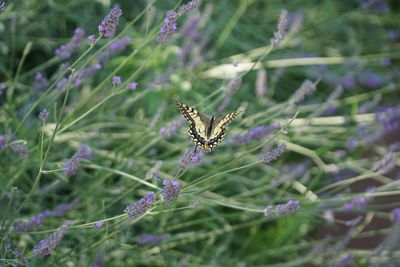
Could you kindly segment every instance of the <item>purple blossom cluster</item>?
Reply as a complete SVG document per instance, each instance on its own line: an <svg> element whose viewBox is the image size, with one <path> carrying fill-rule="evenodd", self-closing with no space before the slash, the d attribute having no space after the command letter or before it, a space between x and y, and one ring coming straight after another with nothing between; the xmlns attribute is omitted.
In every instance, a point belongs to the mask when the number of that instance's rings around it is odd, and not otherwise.
<svg viewBox="0 0 400 267"><path fill-rule="evenodd" d="M164 200L164 204L168 205L172 204L172 201L177 199L179 195L180 191L180 182L175 180L164 180L163 182L163 186L162 195Z"/></svg>
<svg viewBox="0 0 400 267"><path fill-rule="evenodd" d="M88 66L81 70L75 72L72 79L72 87L76 87L80 85L86 80L91 77L100 69L101 69L101 65L99 64L93 64ZM64 90L71 76L67 77L69 78L64 78L59 81L56 85L56 88L61 91Z"/></svg>
<svg viewBox="0 0 400 267"><path fill-rule="evenodd" d="M285 204L281 204L273 206L272 205L268 206L264 209L264 215L268 217L271 216L285 216L293 213L299 209L300 209L300 205L298 201L290 200Z"/></svg>
<svg viewBox="0 0 400 267"><path fill-rule="evenodd" d="M400 222L400 208L395 208L392 212L392 217L394 222Z"/></svg>
<svg viewBox="0 0 400 267"><path fill-rule="evenodd" d="M4 149L4 148L6 144L7 138L5 135L0 135L0 150Z"/></svg>
<svg viewBox="0 0 400 267"><path fill-rule="evenodd" d="M107 51L109 55L125 50L128 45L130 44L131 38L127 36L123 37L122 37L116 40L107 47L106 50Z"/></svg>
<svg viewBox="0 0 400 267"><path fill-rule="evenodd" d="M361 8L365 10L369 10L374 12L377 13L386 13L384 12L388 11L389 7L386 1L387 0L363 0L361 3Z"/></svg>
<svg viewBox="0 0 400 267"><path fill-rule="evenodd" d="M167 13L163 23L160 28L160 32L157 38L157 41L162 44L166 44L174 33L177 31L177 18L183 15L184 14L192 12L192 11L200 6L201 2L201 0L193 0L185 4L180 6L178 10L178 12L176 12L172 10L167 11Z"/></svg>
<svg viewBox="0 0 400 267"><path fill-rule="evenodd" d="M67 175L75 175L80 165L81 160L85 159L89 160L93 158L94 154L92 150L86 145L85 144L81 144L76 152L69 160L64 163L64 173Z"/></svg>
<svg viewBox="0 0 400 267"><path fill-rule="evenodd" d="M119 76L113 76L113 80L112 78L113 82L113 84L116 85L120 85L122 81L121 77Z"/></svg>
<svg viewBox="0 0 400 267"><path fill-rule="evenodd" d="M13 152L17 154L21 157L28 157L29 153L29 151L25 145L26 144L20 143L12 143L10 146L10 148Z"/></svg>
<svg viewBox="0 0 400 267"><path fill-rule="evenodd" d="M113 34L114 33L119 22L119 18L122 14L122 10L118 7L116 7L112 9L110 13L106 16L98 27L99 33L103 36L107 38L110 38Z"/></svg>
<svg viewBox="0 0 400 267"><path fill-rule="evenodd" d="M51 254L54 249L61 241L71 225L73 224L72 221L67 221L62 225L58 228L58 229L45 239L41 240L33 249L33 252L35 256L39 258L43 258L43 257Z"/></svg>
<svg viewBox="0 0 400 267"><path fill-rule="evenodd" d="M70 202L61 204L55 207L54 211L46 210L38 214L38 215L32 217L27 221L20 222L13 226L15 232L24 232L29 231L40 226L47 217L62 217L64 216L70 211L79 203L79 199L75 199Z"/></svg>
<svg viewBox="0 0 400 267"><path fill-rule="evenodd" d="M287 18L288 12L285 10L281 10L280 15L279 21L277 26L277 30L278 31L274 32L274 38L271 39L271 45L274 47L278 47L283 40L285 39L287 24Z"/></svg>
<svg viewBox="0 0 400 267"><path fill-rule="evenodd" d="M136 241L140 246L149 245L155 245L160 243L170 238L171 235L168 233L159 235L149 234L139 234L141 235L137 236Z"/></svg>
<svg viewBox="0 0 400 267"><path fill-rule="evenodd" d="M39 114L39 118L44 121L45 120L49 117L50 113L44 108Z"/></svg>
<svg viewBox="0 0 400 267"><path fill-rule="evenodd" d="M85 35L85 31L81 28L77 28L76 30L75 28L74 34L71 40L66 44L61 46L55 50L55 54L61 59L67 59L71 57L74 51L78 49L82 40L83 39Z"/></svg>
<svg viewBox="0 0 400 267"><path fill-rule="evenodd" d="M300 101L304 100L305 97L311 94L317 89L315 84L309 80L305 80L302 84L299 89L296 90L296 91L291 97L289 101L290 103L294 104Z"/></svg>
<svg viewBox="0 0 400 267"><path fill-rule="evenodd" d="M267 152L263 159L264 163L268 164L269 163L273 161L278 159L284 152L286 148L286 144L283 143L279 145L276 148L271 151Z"/></svg>
<svg viewBox="0 0 400 267"><path fill-rule="evenodd" d="M49 82L45 76L41 72L37 72L35 75L34 87L38 89L43 89L48 87L49 86Z"/></svg>
<svg viewBox="0 0 400 267"><path fill-rule="evenodd" d="M6 6L6 2L1 2L0 5L0 11L3 11L4 10Z"/></svg>
<svg viewBox="0 0 400 267"><path fill-rule="evenodd" d="M257 126L254 128L250 130L243 135L237 135L230 138L229 142L231 142L235 144L247 144L253 141L259 141L272 134L274 130L280 128L280 124L278 123L271 123L270 125L266 126Z"/></svg>
<svg viewBox="0 0 400 267"><path fill-rule="evenodd" d="M179 167L184 170L188 168L190 165L191 164L200 162L204 156L204 152L202 149L198 148L191 148L187 150L186 150L184 154L181 158L179 163Z"/></svg>
<svg viewBox="0 0 400 267"><path fill-rule="evenodd" d="M397 106L389 107L379 107L376 113L376 119L375 117L376 122L382 124L384 128L387 133L391 133L396 132L399 128L400 130L400 105L395 105Z"/></svg>
<svg viewBox="0 0 400 267"><path fill-rule="evenodd" d="M123 211L128 215L129 218L133 220L141 216L152 206L156 199L156 196L154 192L148 191L145 195L145 196L136 202L133 203L126 207L127 208Z"/></svg>
<svg viewBox="0 0 400 267"><path fill-rule="evenodd" d="M173 133L174 133L180 129L183 125L185 121L186 120L182 117L179 118L179 119L172 121L166 125L160 128L159 133L161 137L167 139L171 137Z"/></svg>
<svg viewBox="0 0 400 267"><path fill-rule="evenodd" d="M372 200L372 197L368 197L362 196L363 197L359 197L355 198L349 202L348 202L343 205L343 209L346 211L361 210L365 208L368 203ZM369 193L375 192L376 188L374 187L369 187L366 192Z"/></svg>

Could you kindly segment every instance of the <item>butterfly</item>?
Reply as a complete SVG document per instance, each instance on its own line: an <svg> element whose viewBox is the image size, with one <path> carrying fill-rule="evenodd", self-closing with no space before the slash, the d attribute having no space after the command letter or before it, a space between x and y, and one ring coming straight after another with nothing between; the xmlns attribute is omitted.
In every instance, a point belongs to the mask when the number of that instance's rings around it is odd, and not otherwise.
<svg viewBox="0 0 400 267"><path fill-rule="evenodd" d="M216 118L214 115L210 118L200 113L195 109L185 104L178 101L173 101L178 107L183 116L190 124L189 131L188 131L193 141L196 145L195 151L199 146L205 149L213 149L217 144L221 142L226 132L226 126L237 116L243 113L244 111L233 112L221 117Z"/></svg>

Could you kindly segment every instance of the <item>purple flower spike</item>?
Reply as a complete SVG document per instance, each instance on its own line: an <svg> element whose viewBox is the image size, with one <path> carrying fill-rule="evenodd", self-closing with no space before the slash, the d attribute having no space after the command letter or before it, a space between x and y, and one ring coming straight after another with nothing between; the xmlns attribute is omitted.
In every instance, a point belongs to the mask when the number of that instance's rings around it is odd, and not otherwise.
<svg viewBox="0 0 400 267"><path fill-rule="evenodd" d="M174 133L182 127L185 121L186 120L182 117L178 119L173 121L172 121L165 126L160 128L159 133L161 137L167 139L171 137L173 133Z"/></svg>
<svg viewBox="0 0 400 267"><path fill-rule="evenodd" d="M288 12L285 10L281 10L281 11L276 33L275 31L274 33L274 37L275 38L271 39L271 44L274 48L275 47L279 46L281 42L285 39L285 34L287 26L287 18Z"/></svg>
<svg viewBox="0 0 400 267"><path fill-rule="evenodd" d="M43 89L49 86L49 82L45 76L41 72L37 72L35 75L35 78L34 87L38 89Z"/></svg>
<svg viewBox="0 0 400 267"><path fill-rule="evenodd" d="M178 181L163 180L163 187L162 194L164 199L164 203L167 205L168 205L172 204L172 200L176 200L178 198L180 191L180 182Z"/></svg>
<svg viewBox="0 0 400 267"><path fill-rule="evenodd" d="M6 136L2 135L0 135L0 150L4 148L6 143L6 138L7 140Z"/></svg>
<svg viewBox="0 0 400 267"><path fill-rule="evenodd" d="M45 108L40 112L39 117L41 120L46 120L50 114Z"/></svg>
<svg viewBox="0 0 400 267"><path fill-rule="evenodd" d="M276 160L282 155L286 148L286 145L283 143L278 146L278 147L267 153L264 157L263 161L267 164L271 162L272 161Z"/></svg>
<svg viewBox="0 0 400 267"><path fill-rule="evenodd" d="M20 143L16 143L18 144L11 144L10 147L12 151L16 153L21 157L28 157L29 153L29 151L24 144Z"/></svg>
<svg viewBox="0 0 400 267"><path fill-rule="evenodd" d="M274 206L267 206L264 211L265 216L284 216L293 213L299 209L300 209L300 205L298 201L289 200L286 204L281 204Z"/></svg>
<svg viewBox="0 0 400 267"><path fill-rule="evenodd" d="M121 84L122 80L120 76L113 76L113 84L117 84L117 85Z"/></svg>
<svg viewBox="0 0 400 267"><path fill-rule="evenodd" d="M80 166L80 163L82 159L86 159L91 160L93 157L93 153L87 145L83 144L81 144L76 152L69 160L64 163L64 173L67 175L75 175Z"/></svg>
<svg viewBox="0 0 400 267"><path fill-rule="evenodd" d="M163 24L160 29L160 33L158 37L157 36L157 40L159 43L166 44L172 35L176 32L177 28L176 19L177 19L177 15L175 11L171 10L168 11Z"/></svg>
<svg viewBox="0 0 400 267"><path fill-rule="evenodd" d="M393 210L392 213L393 221L398 222L400 222L400 208L397 208Z"/></svg>
<svg viewBox="0 0 400 267"><path fill-rule="evenodd" d="M58 228L58 229L45 239L41 240L33 249L34 255L39 258L43 258L43 257L48 255L51 254L54 249L61 241L71 225L72 225L72 221L66 221L63 225Z"/></svg>
<svg viewBox="0 0 400 267"><path fill-rule="evenodd" d="M193 0L185 4L181 5L179 8L178 15L180 16L184 14L192 12L192 11L200 6L201 2L201 0Z"/></svg>
<svg viewBox="0 0 400 267"><path fill-rule="evenodd" d="M143 234L139 235L136 239L138 244L142 246L147 245L155 245L164 241L169 238L170 238L171 235L167 233L167 234L158 235L150 234Z"/></svg>
<svg viewBox="0 0 400 267"><path fill-rule="evenodd" d="M61 59L65 59L70 58L74 51L78 49L83 38L85 34L84 30L80 28L78 28L74 31L74 35L70 41L66 44L61 46L55 50L55 54Z"/></svg>
<svg viewBox="0 0 400 267"><path fill-rule="evenodd" d="M202 159L204 156L204 151L200 148L192 148L187 150L183 156L180 160L179 167L182 169L187 169L191 163L199 163Z"/></svg>
<svg viewBox="0 0 400 267"><path fill-rule="evenodd" d="M124 211L132 220L137 218L144 214L148 209L152 206L156 199L156 197L155 193L150 191L145 194L145 196L138 201L127 206L125 210Z"/></svg>
<svg viewBox="0 0 400 267"><path fill-rule="evenodd" d="M96 38L96 36L95 35L91 35L89 36L88 37L88 42L90 46L93 46L95 42Z"/></svg>
<svg viewBox="0 0 400 267"><path fill-rule="evenodd" d="M112 9L110 13L106 16L98 27L99 33L103 35L104 37L108 38L112 36L115 31L117 26L119 22L119 18L122 14L122 10L118 7L116 7Z"/></svg>
<svg viewBox="0 0 400 267"><path fill-rule="evenodd" d="M123 50L128 46L131 40L131 38L126 36L121 38L120 38L115 41L106 48L106 49L109 54L113 54Z"/></svg>
<svg viewBox="0 0 400 267"><path fill-rule="evenodd" d="M6 6L6 2L1 2L0 5L0 11L3 11L4 10Z"/></svg>

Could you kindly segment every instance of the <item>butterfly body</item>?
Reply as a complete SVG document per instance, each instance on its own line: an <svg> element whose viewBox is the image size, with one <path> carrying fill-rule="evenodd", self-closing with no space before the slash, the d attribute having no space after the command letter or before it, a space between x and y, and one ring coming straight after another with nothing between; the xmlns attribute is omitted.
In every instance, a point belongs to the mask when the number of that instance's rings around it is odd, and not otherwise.
<svg viewBox="0 0 400 267"><path fill-rule="evenodd" d="M212 149L221 142L226 132L226 127L234 118L244 112L243 111L230 113L224 116L218 118L214 116L208 117L198 112L198 111L191 107L178 101L173 101L177 106L184 117L190 124L189 130L189 134L196 145L196 149L198 145L199 146L207 150Z"/></svg>

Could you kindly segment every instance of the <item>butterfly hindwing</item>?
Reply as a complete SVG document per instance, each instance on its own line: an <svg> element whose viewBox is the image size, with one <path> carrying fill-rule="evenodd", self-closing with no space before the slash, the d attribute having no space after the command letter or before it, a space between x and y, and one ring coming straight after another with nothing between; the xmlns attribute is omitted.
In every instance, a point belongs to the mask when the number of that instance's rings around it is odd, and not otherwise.
<svg viewBox="0 0 400 267"><path fill-rule="evenodd" d="M212 133L209 138L210 147L211 146L215 146L221 142L226 132L226 126L237 116L243 113L243 111L238 111L240 112L233 112L226 115L215 120Z"/></svg>

